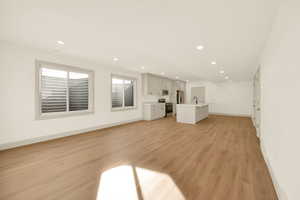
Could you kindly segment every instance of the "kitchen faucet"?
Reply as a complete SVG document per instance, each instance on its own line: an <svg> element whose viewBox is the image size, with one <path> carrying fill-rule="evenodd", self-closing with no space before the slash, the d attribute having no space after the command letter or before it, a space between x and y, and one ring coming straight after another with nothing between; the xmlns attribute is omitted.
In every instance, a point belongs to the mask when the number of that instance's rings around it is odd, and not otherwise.
<svg viewBox="0 0 300 200"><path fill-rule="evenodd" d="M195 101L195 104L198 104L198 98L199 97L195 96L193 97L193 101Z"/></svg>

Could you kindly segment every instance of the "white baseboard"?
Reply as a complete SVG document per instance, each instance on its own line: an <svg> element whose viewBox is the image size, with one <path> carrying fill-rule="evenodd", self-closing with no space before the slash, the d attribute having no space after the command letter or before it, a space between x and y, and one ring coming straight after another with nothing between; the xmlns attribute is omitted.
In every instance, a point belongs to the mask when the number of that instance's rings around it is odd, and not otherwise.
<svg viewBox="0 0 300 200"><path fill-rule="evenodd" d="M142 120L142 118L139 118L135 119L117 122L109 124L106 124L94 127L87 128L78 130L55 134L47 136L38 137L30 139L23 140L15 142L0 144L0 150L4 150L22 146L46 141L74 135L81 134L88 132L97 130L107 128L124 124L126 124Z"/></svg>
<svg viewBox="0 0 300 200"><path fill-rule="evenodd" d="M281 188L283 187L280 187L279 183L276 178L274 172L273 168L272 167L269 159L268 158L263 142L261 142L260 145L263 156L263 157L268 168L268 170L270 174L272 181L274 185L275 190L277 194L279 200L288 200L288 199L286 192Z"/></svg>
<svg viewBox="0 0 300 200"><path fill-rule="evenodd" d="M266 152L263 141L260 140L260 147L264 160L266 164L272 180L275 190L276 193L279 200L288 200L286 193L281 189L277 180L275 176L273 168L272 168ZM256 131L257 131L256 127L255 126L255 121L254 123L253 119L252 117L252 122L254 127L255 127Z"/></svg>
<svg viewBox="0 0 300 200"><path fill-rule="evenodd" d="M223 113L209 112L210 115L221 115L225 116L240 117L251 117L251 115L241 114L233 114Z"/></svg>

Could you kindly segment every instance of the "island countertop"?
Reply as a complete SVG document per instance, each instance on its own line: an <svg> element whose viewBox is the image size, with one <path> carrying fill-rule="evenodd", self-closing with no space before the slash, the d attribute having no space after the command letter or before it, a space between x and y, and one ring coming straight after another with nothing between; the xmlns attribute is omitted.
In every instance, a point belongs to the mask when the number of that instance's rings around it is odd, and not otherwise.
<svg viewBox="0 0 300 200"><path fill-rule="evenodd" d="M200 121L208 117L209 107L209 105L204 103L200 104L177 104L176 107L177 114L176 117L177 122L186 123L195 124Z"/></svg>

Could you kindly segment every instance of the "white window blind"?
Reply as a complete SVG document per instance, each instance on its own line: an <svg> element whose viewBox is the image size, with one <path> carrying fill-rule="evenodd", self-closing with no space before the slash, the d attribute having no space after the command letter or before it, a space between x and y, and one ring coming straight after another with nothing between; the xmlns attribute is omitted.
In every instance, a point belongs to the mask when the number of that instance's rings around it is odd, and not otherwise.
<svg viewBox="0 0 300 200"><path fill-rule="evenodd" d="M89 96L88 94L89 90L88 83L89 85L88 78L88 74L78 73L70 72L69 75L69 110L72 111L84 110L88 110L88 101Z"/></svg>
<svg viewBox="0 0 300 200"><path fill-rule="evenodd" d="M118 76L112 76L112 94L111 92L112 97L111 102L112 100L112 109L132 108L136 107L135 106L135 90L136 80L134 79Z"/></svg>
<svg viewBox="0 0 300 200"><path fill-rule="evenodd" d="M38 98L39 101L38 112L40 118L51 116L63 115L70 114L74 114L82 112L90 112L93 107L92 95L93 97L92 81L92 72L87 70L78 69L73 67L63 66L56 64L51 64L42 62L38 64L38 81L39 85Z"/></svg>
<svg viewBox="0 0 300 200"><path fill-rule="evenodd" d="M130 107L134 106L134 81L132 80L124 80L124 101L125 107Z"/></svg>
<svg viewBox="0 0 300 200"><path fill-rule="evenodd" d="M42 68L41 77L41 92L40 90L41 98L41 112L43 113L58 112L63 112L67 111L67 72L63 71L44 68Z"/></svg>
<svg viewBox="0 0 300 200"><path fill-rule="evenodd" d="M112 108L124 107L123 106L123 80L121 79L116 78L112 78Z"/></svg>

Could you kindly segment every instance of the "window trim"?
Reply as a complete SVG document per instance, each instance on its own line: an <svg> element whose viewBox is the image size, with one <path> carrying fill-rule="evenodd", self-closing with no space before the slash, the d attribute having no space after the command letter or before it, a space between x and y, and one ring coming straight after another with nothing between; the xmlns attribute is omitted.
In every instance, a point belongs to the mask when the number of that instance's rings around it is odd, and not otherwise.
<svg viewBox="0 0 300 200"><path fill-rule="evenodd" d="M111 74L110 81L110 107L112 112L119 111L123 111L137 109L137 80L139 80L135 77L127 76L125 75ZM112 105L112 80L113 78L117 78L125 80L130 80L134 81L133 87L134 86L133 90L134 94L134 106L125 106L124 99L124 89L123 92L123 106L121 107L113 108Z"/></svg>
<svg viewBox="0 0 300 200"><path fill-rule="evenodd" d="M82 115L89 114L93 114L94 112L94 70L84 69L77 67L45 61L37 60L35 62L36 67L35 88L35 110L36 120L51 119L59 118L64 117ZM41 97L40 93L41 89L41 68L46 68L59 70L63 70L68 72L70 72L85 73L89 75L88 84L89 82L89 95L88 110L76 111L55 112L51 113L42 113L41 110ZM69 99L67 99L67 111L69 108ZM68 88L67 91L67 98L69 98L68 95ZM69 77L69 73L67 73L68 75Z"/></svg>

